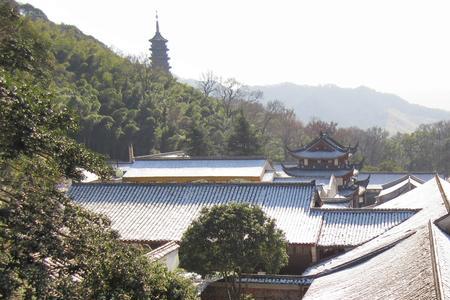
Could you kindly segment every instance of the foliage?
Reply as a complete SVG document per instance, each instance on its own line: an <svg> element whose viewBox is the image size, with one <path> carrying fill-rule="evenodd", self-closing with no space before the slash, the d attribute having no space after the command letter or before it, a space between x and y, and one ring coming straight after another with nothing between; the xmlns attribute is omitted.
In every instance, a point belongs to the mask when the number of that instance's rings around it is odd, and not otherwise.
<svg viewBox="0 0 450 300"><path fill-rule="evenodd" d="M37 47L33 41L37 37L27 21L20 18L10 2L1 1L0 28L3 42L0 47L0 59L8 58L9 62L1 61L4 69L0 68L0 198L0 298L12 299L196 299L196 292L189 281L157 264L151 264L144 255L144 249L120 243L118 234L111 229L109 219L89 212L74 204L66 193L57 188L64 180L81 180L80 168L85 169L105 177L111 175L111 169L104 164L103 158L67 137L77 129L75 120L65 106L61 106L48 91L48 65L41 63L51 61L51 57L45 48ZM19 51L14 45L19 45L24 48ZM34 33L29 36L23 32Z"/></svg>
<svg viewBox="0 0 450 300"><path fill-rule="evenodd" d="M236 117L230 134L227 139L227 145L228 153L238 156L246 156L254 154L258 154L260 151L260 142L256 130L253 128L251 126L244 116L244 112L241 110Z"/></svg>
<svg viewBox="0 0 450 300"><path fill-rule="evenodd" d="M262 210L258 207L247 204L235 204L219 205L203 209L198 219L192 223L182 237L179 251L180 259L180 265L188 270L204 275L219 273L227 285L230 299L241 299L241 292L240 279L243 273L253 273L259 271L264 271L270 273L276 273L287 263L286 242L283 232L275 227L275 221L267 217Z"/></svg>
<svg viewBox="0 0 450 300"><path fill-rule="evenodd" d="M387 131L376 127L364 130L355 127L343 128L334 123L315 119L305 124L298 120L293 110L285 107L278 101L272 101L264 105L257 101L262 97L260 92L251 90L234 79L222 79L211 72L205 73L199 82L199 91L177 81L174 77L151 69L145 59L120 56L92 37L85 35L74 26L57 25L47 20L42 12L27 5L22 7L30 18L19 17L14 11L5 7L10 1L2 1L0 9L0 65L9 72L43 86L54 94L55 101L78 115L79 130L70 133L76 140L94 151L104 154L112 159L127 159L128 144L133 144L136 155L175 150L185 150L193 155L224 155L243 154L248 155L263 154L276 162L292 158L287 155L285 146L296 147L311 141L321 131L327 131L345 145L359 142L360 150L354 160L365 158L365 163L379 170L435 171L447 174L450 172L447 131L448 123L444 122L422 126L413 133L389 136ZM235 146L228 147L237 125L242 120L240 110L248 123L252 138L256 136L258 147L252 147L247 151L236 151Z"/></svg>
<svg viewBox="0 0 450 300"><path fill-rule="evenodd" d="M144 257L141 249L120 243L117 232L111 230L109 221L103 217L88 212L75 205L65 194L56 188L63 178L80 179L79 167L107 176L110 172L99 157L67 137L67 130L74 127L73 120L66 110L59 111L45 93L38 88L23 84L16 88L1 78L0 83L0 101L2 109L0 113L0 164L1 168L0 187L0 284L0 297L5 298L107 299L122 298L195 299L195 291L185 280L159 266L154 266Z"/></svg>

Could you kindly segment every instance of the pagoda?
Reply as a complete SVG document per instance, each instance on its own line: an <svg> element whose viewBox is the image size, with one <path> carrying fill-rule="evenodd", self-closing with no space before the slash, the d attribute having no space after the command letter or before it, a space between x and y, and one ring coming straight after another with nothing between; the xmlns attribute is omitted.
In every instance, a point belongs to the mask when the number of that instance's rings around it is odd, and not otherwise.
<svg viewBox="0 0 450 300"><path fill-rule="evenodd" d="M350 162L352 155L358 150L358 143L354 146L343 146L326 133L321 132L319 136L306 146L296 149L290 149L286 147L290 155L295 158L296 162L292 165L282 164L282 169L288 176L304 180L314 180L318 183L322 183L326 186L321 193L322 200L329 202L340 202L351 207L357 206L360 200L358 196L364 196L364 189L369 180L357 181L357 175L362 166L362 162L355 164Z"/></svg>
<svg viewBox="0 0 450 300"><path fill-rule="evenodd" d="M326 177L330 178L333 174L336 178L339 186L345 186L350 184L352 178L355 174L355 171L361 168L361 164L351 164L350 159L357 150L358 145L345 147L330 137L327 133L321 132L320 136L304 147L299 148L294 150L287 148L290 155L296 159L298 165L292 166L283 165L283 169L285 173L293 177Z"/></svg>
<svg viewBox="0 0 450 300"><path fill-rule="evenodd" d="M153 68L161 70L168 73L170 72L169 58L167 53L168 49L166 43L169 41L163 37L160 32L159 29L158 15L156 13L156 32L153 38L150 39L151 45L150 52L151 50L151 64Z"/></svg>

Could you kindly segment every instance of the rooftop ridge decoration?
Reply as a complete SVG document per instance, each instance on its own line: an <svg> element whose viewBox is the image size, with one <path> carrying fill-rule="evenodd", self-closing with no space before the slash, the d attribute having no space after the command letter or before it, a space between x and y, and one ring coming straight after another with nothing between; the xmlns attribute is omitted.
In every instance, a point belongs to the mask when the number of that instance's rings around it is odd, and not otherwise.
<svg viewBox="0 0 450 300"><path fill-rule="evenodd" d="M350 153L354 153L356 152L359 145L359 143L352 147L353 146L344 146L338 142L326 133L321 132L319 136L306 145L295 149L292 149L286 145L286 149L292 154L295 152L300 152L309 150L314 146L321 141L325 142L327 144L332 148L333 148L337 151L344 153L342 154Z"/></svg>

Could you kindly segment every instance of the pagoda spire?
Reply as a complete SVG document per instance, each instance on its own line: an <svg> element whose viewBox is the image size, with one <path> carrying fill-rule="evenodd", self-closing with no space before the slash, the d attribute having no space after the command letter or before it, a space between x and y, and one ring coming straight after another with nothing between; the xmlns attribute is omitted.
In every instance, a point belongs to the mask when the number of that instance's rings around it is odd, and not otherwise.
<svg viewBox="0 0 450 300"><path fill-rule="evenodd" d="M166 44L168 41L161 34L159 28L159 21L158 14L156 11L156 32L153 38L150 39L151 45L150 49L151 53L151 65L154 69L158 69L168 73L170 73L169 57L167 53L168 49Z"/></svg>
<svg viewBox="0 0 450 300"><path fill-rule="evenodd" d="M158 17L158 13L156 10L156 33L159 33L159 24Z"/></svg>

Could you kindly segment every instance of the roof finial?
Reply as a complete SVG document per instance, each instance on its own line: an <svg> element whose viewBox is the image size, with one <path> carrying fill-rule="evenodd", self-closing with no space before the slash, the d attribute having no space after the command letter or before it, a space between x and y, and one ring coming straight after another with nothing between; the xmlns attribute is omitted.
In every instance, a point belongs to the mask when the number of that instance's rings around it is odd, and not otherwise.
<svg viewBox="0 0 450 300"><path fill-rule="evenodd" d="M159 32L159 26L158 17L158 13L156 9L156 32Z"/></svg>

